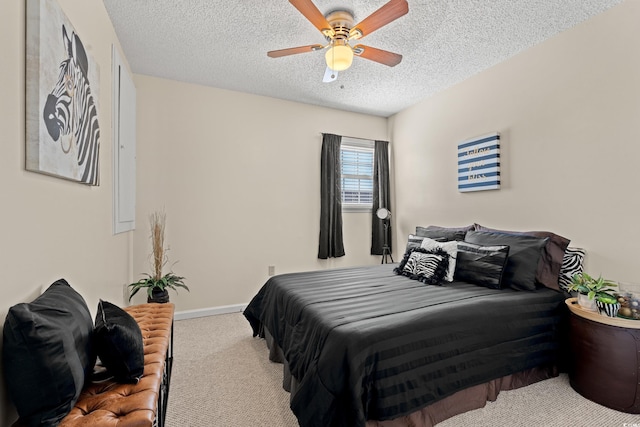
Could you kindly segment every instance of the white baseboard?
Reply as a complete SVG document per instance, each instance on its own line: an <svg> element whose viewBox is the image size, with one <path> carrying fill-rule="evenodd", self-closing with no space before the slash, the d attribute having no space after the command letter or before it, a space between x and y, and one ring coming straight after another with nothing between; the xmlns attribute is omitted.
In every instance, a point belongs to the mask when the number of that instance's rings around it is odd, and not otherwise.
<svg viewBox="0 0 640 427"><path fill-rule="evenodd" d="M247 304L237 304L235 305L231 305L189 310L179 311L175 312L174 319L177 320L183 320L195 318L215 315L235 313L244 311Z"/></svg>

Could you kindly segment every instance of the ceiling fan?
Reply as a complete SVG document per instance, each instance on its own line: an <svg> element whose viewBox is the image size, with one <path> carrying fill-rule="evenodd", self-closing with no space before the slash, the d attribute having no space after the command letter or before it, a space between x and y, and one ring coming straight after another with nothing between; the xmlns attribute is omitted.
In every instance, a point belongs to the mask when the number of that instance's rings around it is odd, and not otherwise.
<svg viewBox="0 0 640 427"><path fill-rule="evenodd" d="M351 46L350 41L358 40L404 15L408 12L408 4L406 0L391 0L359 23L354 25L354 18L350 12L343 10L338 10L328 13L326 18L310 0L289 0L291 4L311 22L327 39L328 44L324 45L316 44L270 51L266 54L270 57L275 58L291 55L327 49L325 56L327 67L323 81L327 82L334 81L337 76L337 72L345 70L351 66L354 55L392 67L400 63L402 59L402 55L360 44Z"/></svg>

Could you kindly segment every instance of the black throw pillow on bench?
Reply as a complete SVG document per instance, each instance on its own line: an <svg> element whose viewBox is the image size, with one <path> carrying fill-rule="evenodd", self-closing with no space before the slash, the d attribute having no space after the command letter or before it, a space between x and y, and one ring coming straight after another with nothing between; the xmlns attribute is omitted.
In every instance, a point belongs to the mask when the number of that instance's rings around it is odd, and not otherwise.
<svg viewBox="0 0 640 427"><path fill-rule="evenodd" d="M137 383L143 374L144 368L144 354L142 333L138 324L130 314L114 304L100 300L95 321L95 345L98 356L104 366L117 382L126 383Z"/></svg>
<svg viewBox="0 0 640 427"><path fill-rule="evenodd" d="M63 278L54 283L41 295L32 302L18 304L10 308L4 324L3 337L3 355L4 373L9 396L17 408L21 423L28 426L55 426L74 406L80 394L86 379L92 372L96 359L92 344L93 323L85 300Z"/></svg>

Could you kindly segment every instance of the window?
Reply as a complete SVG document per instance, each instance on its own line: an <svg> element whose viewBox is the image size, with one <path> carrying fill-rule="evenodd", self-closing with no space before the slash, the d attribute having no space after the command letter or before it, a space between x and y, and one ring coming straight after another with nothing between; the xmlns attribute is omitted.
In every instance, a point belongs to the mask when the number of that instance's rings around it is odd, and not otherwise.
<svg viewBox="0 0 640 427"><path fill-rule="evenodd" d="M341 145L341 170L342 176L341 180L343 211L366 211L371 209L373 198L373 165L374 141L347 137L343 137Z"/></svg>

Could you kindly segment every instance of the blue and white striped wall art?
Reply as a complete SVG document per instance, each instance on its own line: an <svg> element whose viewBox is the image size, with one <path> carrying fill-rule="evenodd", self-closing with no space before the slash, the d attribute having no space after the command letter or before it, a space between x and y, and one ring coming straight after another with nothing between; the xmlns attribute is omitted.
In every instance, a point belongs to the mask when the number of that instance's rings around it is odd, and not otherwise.
<svg viewBox="0 0 640 427"><path fill-rule="evenodd" d="M458 145L458 188L459 192L465 192L500 189L500 137L499 133L494 133L474 138L464 141Z"/></svg>

